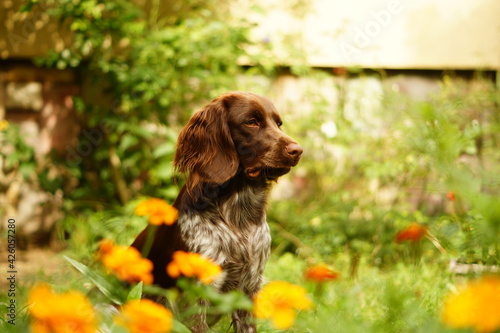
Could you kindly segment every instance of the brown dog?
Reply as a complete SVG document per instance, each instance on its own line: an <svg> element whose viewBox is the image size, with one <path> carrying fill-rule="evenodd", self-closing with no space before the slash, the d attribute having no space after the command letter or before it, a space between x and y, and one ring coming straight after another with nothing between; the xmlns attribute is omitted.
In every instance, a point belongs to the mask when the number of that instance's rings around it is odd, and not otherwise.
<svg viewBox="0 0 500 333"><path fill-rule="evenodd" d="M170 226L164 225L158 228L148 257L154 264L154 283L165 288L175 287L176 281L167 275L165 268L170 261L174 252L180 250L199 253L211 259L222 267L223 272L213 283L214 287L221 292L240 290L252 298L260 289L264 267L269 256L271 239L265 213L266 202L272 181L285 174L298 163L303 150L300 145L281 130L282 120L272 103L265 98L252 93L242 92L231 92L220 96L194 114L179 136L174 164L177 170L189 174L186 182L174 204L179 211L178 221ZM233 314L233 325L238 333L256 332L255 325L250 322L250 314L244 311L238 311ZM147 230L143 230L131 246L141 250L146 240ZM209 328L202 317L193 328L193 332L202 332Z"/></svg>

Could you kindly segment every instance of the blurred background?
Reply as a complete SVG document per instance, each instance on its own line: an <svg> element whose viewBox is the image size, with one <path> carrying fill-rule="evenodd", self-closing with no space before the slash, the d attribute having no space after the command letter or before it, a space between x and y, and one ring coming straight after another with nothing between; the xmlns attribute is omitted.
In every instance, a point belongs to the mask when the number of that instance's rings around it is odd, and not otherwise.
<svg viewBox="0 0 500 333"><path fill-rule="evenodd" d="M69 251L75 258L91 258L100 239L109 238L128 245L145 224L132 213L138 199L146 196L159 197L173 203L184 179L171 170L177 135L192 113L224 91L247 90L270 97L285 118L284 130L305 147L301 163L275 185L268 216L273 234L273 276L279 268L321 262L337 266L345 277L356 278L361 268L383 270L422 260L447 273L473 273L472 268L498 270L500 225L500 92L500 2L493 0L399 0L185 1L65 0L29 1L3 0L0 6L0 216L3 221L15 217L19 249L49 253L45 269L59 270L51 251ZM396 234L415 222L428 230L427 238L409 247L395 240ZM39 276L39 265L28 253L20 257L35 266L20 274ZM437 307L433 297L428 309Z"/></svg>

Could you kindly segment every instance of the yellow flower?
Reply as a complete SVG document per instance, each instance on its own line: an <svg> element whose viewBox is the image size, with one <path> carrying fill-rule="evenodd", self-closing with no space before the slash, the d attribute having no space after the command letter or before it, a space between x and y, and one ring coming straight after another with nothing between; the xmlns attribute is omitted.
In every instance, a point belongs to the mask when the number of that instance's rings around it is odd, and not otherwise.
<svg viewBox="0 0 500 333"><path fill-rule="evenodd" d="M182 275L188 277L197 277L203 284L210 284L222 271L221 267L213 262L209 259L197 253L191 253L180 251L175 251L172 260L167 266L167 274L173 278L177 278Z"/></svg>
<svg viewBox="0 0 500 333"><path fill-rule="evenodd" d="M97 330L97 324L96 315L93 307L89 300L81 293L77 291L71 291L60 294L55 294L47 284L38 284L30 292L28 297L29 311L32 317L31 330L35 333L95 333Z"/></svg>
<svg viewBox="0 0 500 333"><path fill-rule="evenodd" d="M153 265L151 261L142 257L140 253L137 249L131 247L115 245L114 243L108 240L106 240L100 243L100 259L104 266L114 273L119 279L132 283L136 283L142 280L144 284L152 284L153 280L152 269L153 269Z"/></svg>
<svg viewBox="0 0 500 333"><path fill-rule="evenodd" d="M0 131L6 130L9 126L9 122L4 119L0 121Z"/></svg>
<svg viewBox="0 0 500 333"><path fill-rule="evenodd" d="M156 198L150 198L138 204L138 205L135 209L135 214L139 216L149 216L149 223L153 225L162 225L160 224L172 225L177 220L178 216L178 210L163 200Z"/></svg>
<svg viewBox="0 0 500 333"><path fill-rule="evenodd" d="M493 332L500 329L500 276L486 276L479 279L468 283L457 293L448 295L444 301L441 317L443 322L449 326L455 328L472 328L477 332Z"/></svg>
<svg viewBox="0 0 500 333"><path fill-rule="evenodd" d="M254 313L257 318L270 319L276 329L287 329L293 326L295 319L297 310L305 310L312 307L312 301L308 298L305 288L283 281L275 281L266 285L257 295L254 300Z"/></svg>
<svg viewBox="0 0 500 333"><path fill-rule="evenodd" d="M126 303L123 307L121 314L115 317L115 321L118 325L126 327L130 333L165 333L171 331L173 324L173 317L171 312L167 308L147 299L143 299L141 300L132 300Z"/></svg>

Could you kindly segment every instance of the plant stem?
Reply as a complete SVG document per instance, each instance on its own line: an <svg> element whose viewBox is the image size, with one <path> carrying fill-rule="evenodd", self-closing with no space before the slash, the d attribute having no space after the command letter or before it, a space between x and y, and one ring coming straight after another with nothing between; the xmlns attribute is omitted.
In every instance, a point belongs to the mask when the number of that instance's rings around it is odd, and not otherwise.
<svg viewBox="0 0 500 333"><path fill-rule="evenodd" d="M146 241L141 251L141 255L145 258L147 258L152 247L156 232L158 226L154 225L148 225L148 228Z"/></svg>

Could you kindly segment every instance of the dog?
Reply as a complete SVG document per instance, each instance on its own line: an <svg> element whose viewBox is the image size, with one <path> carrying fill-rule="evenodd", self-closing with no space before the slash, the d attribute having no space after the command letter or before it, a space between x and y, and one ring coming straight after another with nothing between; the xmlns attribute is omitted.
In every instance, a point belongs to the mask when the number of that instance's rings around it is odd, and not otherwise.
<svg viewBox="0 0 500 333"><path fill-rule="evenodd" d="M299 161L303 152L302 147L281 129L282 119L273 104L267 98L248 92L229 92L220 96L195 113L179 134L173 165L178 172L188 174L186 181L174 203L179 212L178 221L171 226L163 225L157 229L151 249L147 257L153 262L154 283L164 288L176 286L176 280L167 275L165 268L176 250L199 253L220 265L223 271L212 285L221 293L239 289L252 299L261 287L263 270L270 254L271 237L265 211L271 186L277 178L289 172ZM257 332L251 318L251 314L245 311L236 311L232 316L232 323L237 333ZM205 318L198 318L192 329L195 333L205 332L209 327ZM131 245L141 251L146 241L148 232L147 227Z"/></svg>

